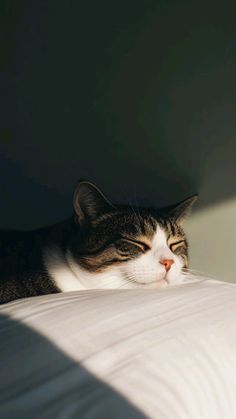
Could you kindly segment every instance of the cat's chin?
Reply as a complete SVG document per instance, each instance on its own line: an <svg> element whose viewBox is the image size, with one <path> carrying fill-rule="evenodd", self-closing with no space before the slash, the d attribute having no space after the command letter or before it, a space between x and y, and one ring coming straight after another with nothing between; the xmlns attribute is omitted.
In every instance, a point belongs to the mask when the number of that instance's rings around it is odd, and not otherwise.
<svg viewBox="0 0 236 419"><path fill-rule="evenodd" d="M143 288L148 289L161 289L166 288L170 285L168 281L164 278L163 279L149 283L150 284L143 284Z"/></svg>
<svg viewBox="0 0 236 419"><path fill-rule="evenodd" d="M167 288L170 284L166 277L154 281L150 282L147 282L135 281L131 284L132 283L127 283L127 287L124 288L132 288L151 289L160 289Z"/></svg>
<svg viewBox="0 0 236 419"><path fill-rule="evenodd" d="M161 289L166 288L170 286L176 285L182 283L183 281L182 275L180 275L173 278L168 278L168 276L164 276L164 277L158 280L148 283L138 283L139 287L141 287L145 289Z"/></svg>

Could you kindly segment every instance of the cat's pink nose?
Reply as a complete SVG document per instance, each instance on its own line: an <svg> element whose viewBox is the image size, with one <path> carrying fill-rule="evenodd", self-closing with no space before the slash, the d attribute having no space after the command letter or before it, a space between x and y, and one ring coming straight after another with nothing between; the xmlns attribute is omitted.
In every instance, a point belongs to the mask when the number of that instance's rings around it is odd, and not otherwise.
<svg viewBox="0 0 236 419"><path fill-rule="evenodd" d="M172 259L163 259L159 262L165 267L167 273L169 271L171 267L174 262L174 260Z"/></svg>

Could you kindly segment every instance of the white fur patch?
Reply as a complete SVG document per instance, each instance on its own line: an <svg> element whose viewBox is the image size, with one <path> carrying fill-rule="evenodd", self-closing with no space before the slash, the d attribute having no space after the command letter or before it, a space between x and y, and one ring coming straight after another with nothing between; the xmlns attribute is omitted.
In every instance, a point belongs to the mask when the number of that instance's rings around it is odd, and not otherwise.
<svg viewBox="0 0 236 419"><path fill-rule="evenodd" d="M44 262L46 266L48 272L51 278L55 283L58 288L63 292L69 291L80 290L85 289L80 283L75 275L71 270L61 251L58 247L54 247L50 248L46 248L44 254Z"/></svg>
<svg viewBox="0 0 236 419"><path fill-rule="evenodd" d="M69 251L67 254L65 259L61 251L57 246L52 248L46 248L44 256L44 261L51 278L59 289L63 292L98 288L111 289L118 288L126 284L127 282L117 268L112 267L103 273L92 273L80 267L74 260Z"/></svg>

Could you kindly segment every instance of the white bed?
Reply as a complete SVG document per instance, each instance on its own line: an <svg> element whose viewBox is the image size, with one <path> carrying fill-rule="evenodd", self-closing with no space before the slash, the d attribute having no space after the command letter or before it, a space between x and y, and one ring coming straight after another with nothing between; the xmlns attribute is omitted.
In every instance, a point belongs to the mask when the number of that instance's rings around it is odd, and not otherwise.
<svg viewBox="0 0 236 419"><path fill-rule="evenodd" d="M142 418L173 419L236 419L236 286L228 283L204 280L163 290L83 291L39 297L21 300L2 306L0 310L0 419L6 419L91 419Z"/></svg>

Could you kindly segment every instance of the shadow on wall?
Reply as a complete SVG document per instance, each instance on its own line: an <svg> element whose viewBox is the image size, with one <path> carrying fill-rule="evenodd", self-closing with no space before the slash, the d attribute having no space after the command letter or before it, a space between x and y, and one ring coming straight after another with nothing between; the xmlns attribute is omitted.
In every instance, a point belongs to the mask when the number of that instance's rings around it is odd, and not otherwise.
<svg viewBox="0 0 236 419"><path fill-rule="evenodd" d="M2 85L1 164L1 203L0 212L2 225L30 228L50 223L69 215L72 190L77 178L87 178L96 182L116 201L160 205L170 204L196 192L201 194L200 208L235 196L236 154L236 133L235 103L236 99L235 2L213 6L211 1L183 1L149 0L141 2L126 1L112 2L105 0L86 3L55 0L41 3L24 0L19 7L19 1L13 0L10 6L3 7L1 31L6 41L1 56L3 68L1 81Z"/></svg>
<svg viewBox="0 0 236 419"><path fill-rule="evenodd" d="M24 325L1 314L0 319L1 346L0 353L0 367L1 371L0 390L0 417L9 419L66 418L104 419L105 417L121 419L143 419L147 417L142 413L126 399L66 355L44 337Z"/></svg>

